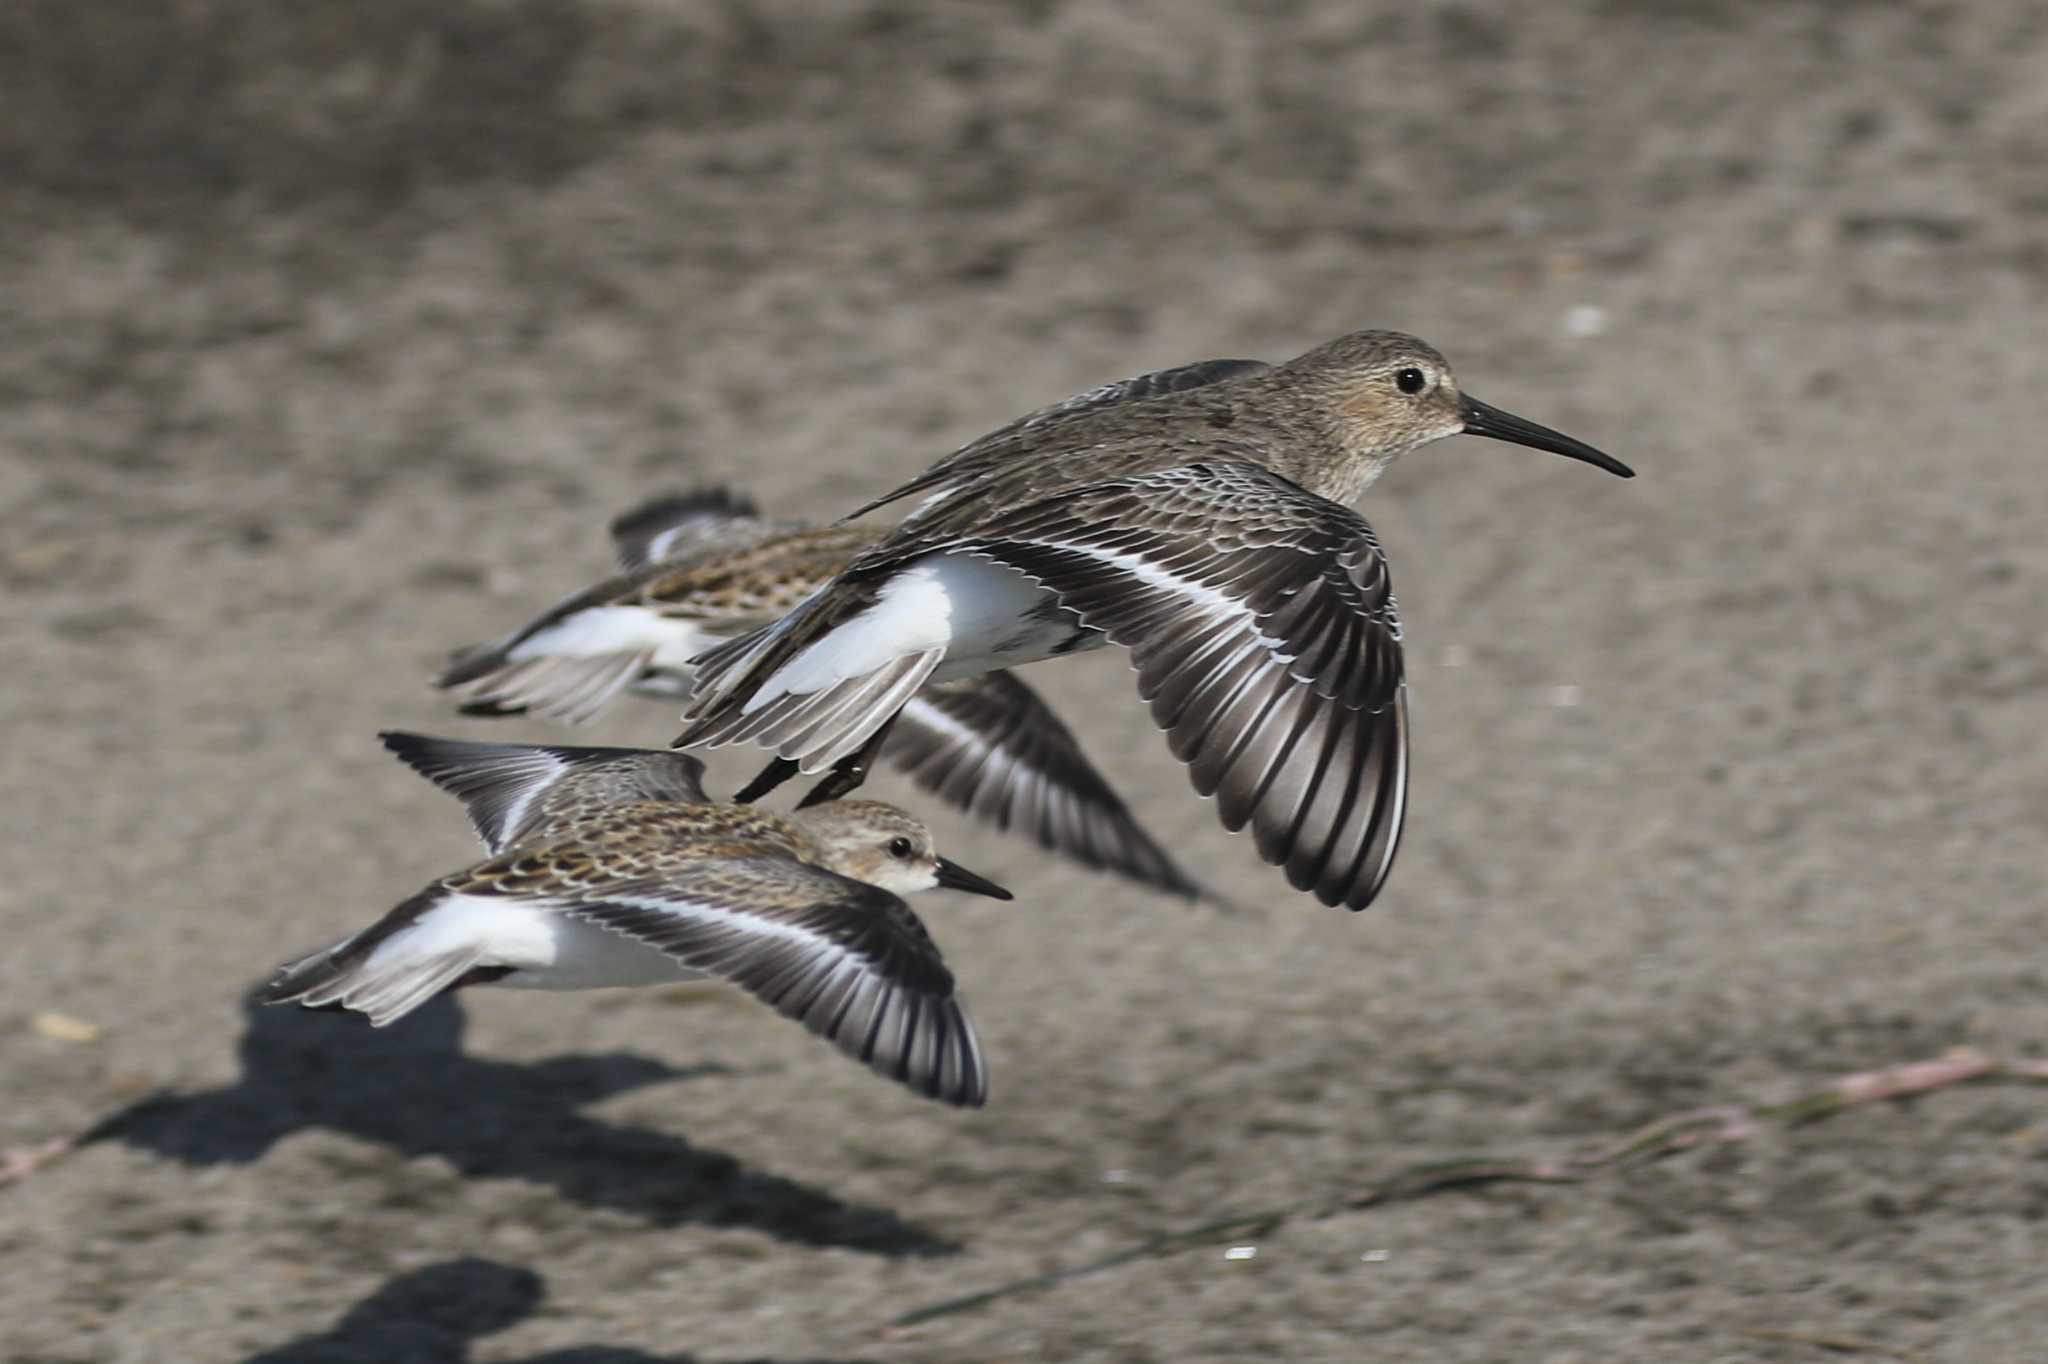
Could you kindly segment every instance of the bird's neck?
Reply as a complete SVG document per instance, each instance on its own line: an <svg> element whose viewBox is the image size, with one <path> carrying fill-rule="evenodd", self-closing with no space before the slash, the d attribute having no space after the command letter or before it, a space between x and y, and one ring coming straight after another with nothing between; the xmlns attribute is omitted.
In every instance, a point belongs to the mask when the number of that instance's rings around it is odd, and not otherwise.
<svg viewBox="0 0 2048 1364"><path fill-rule="evenodd" d="M1325 467L1319 480L1302 485L1319 495L1342 505L1354 505L1392 462L1392 457L1381 454L1364 455L1348 453L1333 464Z"/></svg>
<svg viewBox="0 0 2048 1364"><path fill-rule="evenodd" d="M1318 496L1346 505L1354 503L1394 459L1386 450L1364 445L1355 438L1356 424L1314 403L1302 404L1300 392L1289 395L1291 407L1285 419L1270 423L1272 437L1262 443L1261 461L1270 469Z"/></svg>
<svg viewBox="0 0 2048 1364"><path fill-rule="evenodd" d="M1351 449L1331 438L1312 442L1290 442L1269 451L1268 467L1311 492L1343 505L1353 505L1390 464L1393 457L1383 452Z"/></svg>

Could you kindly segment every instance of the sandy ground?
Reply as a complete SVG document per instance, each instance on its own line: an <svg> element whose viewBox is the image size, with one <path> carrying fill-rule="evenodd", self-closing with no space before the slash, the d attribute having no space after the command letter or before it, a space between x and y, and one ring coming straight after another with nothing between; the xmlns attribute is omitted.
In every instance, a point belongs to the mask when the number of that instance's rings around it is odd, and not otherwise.
<svg viewBox="0 0 2048 1364"><path fill-rule="evenodd" d="M23 0L0 13L0 566L6 666L0 1146L27 1148L106 1122L85 1148L0 1191L0 1359L28 1361L315 1361L1814 1360L2028 1361L2048 1334L2048 1122L2041 1089L1963 1087L1555 1187L1499 1185L1238 1233L890 1334L893 1316L1238 1212L1322 1200L1402 1163L1465 1155L1562 1156L1679 1109L1767 1100L1962 1044L2019 1057L2048 1049L2043 943L2047 690L2048 25L2037 6L1610 3L1530 24L1496 4L844 6L785 3ZM1368 496L1409 618L1416 740L1412 827L1388 895L1360 917L1294 897L1188 791L1108 655L1036 671L1152 826L1250 911L1192 911L1050 863L1023 844L937 818L949 851L1023 892L1018 904L926 900L992 1053L994 1100L976 1115L919 1103L757 1009L677 994L466 997L385 1033L286 1011L246 1020L237 993L284 955L360 924L470 853L460 813L374 745L380 725L507 734L451 716L423 680L447 647L498 630L604 567L603 519L656 489L737 479L786 512L828 517L1018 411L1111 376L1210 355L1282 356L1361 325L1398 325L1439 342L1478 395L1589 439L1637 465L1633 484L1492 442L1450 441L1411 457ZM665 743L674 707L641 703L592 733ZM89 1042L48 1035L53 1010L98 1029Z"/></svg>

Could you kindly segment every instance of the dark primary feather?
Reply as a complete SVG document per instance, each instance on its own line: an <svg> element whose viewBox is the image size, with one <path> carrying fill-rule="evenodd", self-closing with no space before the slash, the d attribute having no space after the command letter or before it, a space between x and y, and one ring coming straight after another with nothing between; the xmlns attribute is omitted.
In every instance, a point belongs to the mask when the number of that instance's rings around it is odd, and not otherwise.
<svg viewBox="0 0 2048 1364"><path fill-rule="evenodd" d="M1131 651L1141 693L1200 794L1217 796L1220 819L1232 831L1251 824L1261 856L1285 868L1291 883L1328 903L1362 909L1375 896L1392 864L1403 820L1407 769L1405 700L1398 615L1381 550L1369 526L1357 514L1255 466L1218 462L1110 480L985 521L976 536L958 546L1018 569L1052 590L1062 606Z"/></svg>
<svg viewBox="0 0 2048 1364"><path fill-rule="evenodd" d="M984 465L1007 456L1020 438L1081 416L1150 399L1207 387L1273 368L1267 362L1245 359L1217 359L1190 363L1105 384L1035 410L964 445L938 461L913 480L855 510L842 519L851 520L894 501L959 478L968 477Z"/></svg>
<svg viewBox="0 0 2048 1364"><path fill-rule="evenodd" d="M1111 870L1133 880L1190 900L1209 895L1158 846L1087 758L1072 733L1027 685L1005 669L927 687L903 708L882 757L906 771L920 787L1002 829L1020 827L1044 846L1088 866Z"/></svg>
<svg viewBox="0 0 2048 1364"><path fill-rule="evenodd" d="M957 1105L980 1106L987 1097L987 1073L978 1040L938 949L916 915L892 893L788 858L725 858L682 886L665 880L588 887L567 911L663 951L681 963L734 983L877 1071L930 1098Z"/></svg>
<svg viewBox="0 0 2048 1364"><path fill-rule="evenodd" d="M692 757L674 751L584 746L533 745L459 740L386 730L378 736L389 750L439 787L462 801L480 837L494 853L520 840L633 800L698 804L710 800L702 787L703 763Z"/></svg>

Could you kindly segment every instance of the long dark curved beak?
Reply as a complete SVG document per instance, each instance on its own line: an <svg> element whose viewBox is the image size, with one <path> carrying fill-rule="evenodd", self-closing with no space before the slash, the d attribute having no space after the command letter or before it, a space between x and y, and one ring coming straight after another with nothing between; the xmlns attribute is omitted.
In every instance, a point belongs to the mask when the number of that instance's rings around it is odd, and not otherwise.
<svg viewBox="0 0 2048 1364"><path fill-rule="evenodd" d="M1630 468L1599 450L1576 439L1484 403L1467 395L1459 395L1460 412L1464 420L1464 433L1497 439L1555 453L1587 463L1623 478L1632 478L1634 474Z"/></svg>
<svg viewBox="0 0 2048 1364"><path fill-rule="evenodd" d="M936 859L936 879L938 885L1005 901L1014 900L1014 896L1010 891L972 872L943 856Z"/></svg>

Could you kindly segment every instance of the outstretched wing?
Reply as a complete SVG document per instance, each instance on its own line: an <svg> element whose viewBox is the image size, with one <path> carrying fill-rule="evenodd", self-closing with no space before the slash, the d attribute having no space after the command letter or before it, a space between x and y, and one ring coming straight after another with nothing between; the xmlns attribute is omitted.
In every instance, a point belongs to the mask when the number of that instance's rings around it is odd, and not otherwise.
<svg viewBox="0 0 2048 1364"><path fill-rule="evenodd" d="M620 573L634 574L663 563L712 550L734 548L755 542L786 527L762 518L752 497L717 484L654 496L615 517L608 527Z"/></svg>
<svg viewBox="0 0 2048 1364"><path fill-rule="evenodd" d="M1215 358L1139 375L1105 384L1035 410L953 451L908 483L864 505L841 519L849 521L897 500L970 475L990 461L1004 458L1015 439L1099 410L1199 388L1272 368L1265 361Z"/></svg>
<svg viewBox="0 0 2048 1364"><path fill-rule="evenodd" d="M742 857L707 860L683 880L592 887L589 902L563 906L563 911L662 950L683 965L724 978L825 1038L856 1059L925 1096L955 1105L981 1106L988 1095L986 1066L974 1027L955 993L954 980L922 923L901 899L887 891L789 858Z"/></svg>
<svg viewBox="0 0 2048 1364"><path fill-rule="evenodd" d="M904 705L882 755L907 772L920 787L1003 830L1018 825L1045 849L1188 900L1209 895L1153 840L1084 753L1074 735L1032 689L1008 671L998 671L927 687Z"/></svg>
<svg viewBox="0 0 2048 1364"><path fill-rule="evenodd" d="M535 745L457 740L400 731L384 731L378 736L389 750L436 785L461 800L482 840L494 854L514 842L612 806L634 801L701 803L710 801L702 786L703 764L695 758L674 751L606 747Z"/></svg>
<svg viewBox="0 0 2048 1364"><path fill-rule="evenodd" d="M1191 464L1094 484L1002 514L950 548L983 555L1037 579L1083 622L1131 651L1141 693L1199 793L1217 796L1220 819L1233 832L1251 824L1260 854L1325 903L1361 909L1377 895L1395 856L1405 808L1407 734L1400 627L1383 554L1369 525L1355 513L1256 465L1220 461Z"/></svg>

